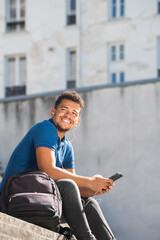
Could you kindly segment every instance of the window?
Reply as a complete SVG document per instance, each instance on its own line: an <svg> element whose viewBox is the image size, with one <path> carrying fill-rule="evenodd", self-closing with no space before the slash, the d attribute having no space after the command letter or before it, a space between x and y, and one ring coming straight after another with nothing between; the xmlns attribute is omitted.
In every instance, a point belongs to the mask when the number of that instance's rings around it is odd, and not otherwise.
<svg viewBox="0 0 160 240"><path fill-rule="evenodd" d="M124 45L119 45L119 58L120 60L124 60Z"/></svg>
<svg viewBox="0 0 160 240"><path fill-rule="evenodd" d="M116 61L120 60L120 61L124 60L124 45L123 44L117 45L119 44L115 45L112 45L110 49L112 50L110 50L111 52L111 61L114 62L112 61Z"/></svg>
<svg viewBox="0 0 160 240"><path fill-rule="evenodd" d="M111 82L114 84L119 83L123 83L125 80L125 76L124 72L120 72L120 73L115 72L111 74Z"/></svg>
<svg viewBox="0 0 160 240"><path fill-rule="evenodd" d="M157 63L158 67L157 65L158 69L156 70L158 70L158 74L157 74L160 79L160 38L158 38L157 45L157 56L158 60L157 58Z"/></svg>
<svg viewBox="0 0 160 240"><path fill-rule="evenodd" d="M8 97L8 96L21 95L26 93L26 57L24 56L13 56L9 57L6 57L6 81L5 96Z"/></svg>
<svg viewBox="0 0 160 240"><path fill-rule="evenodd" d="M125 68L125 46L122 42L116 43L115 42L108 45L108 65L107 63L108 69L108 82L111 83L115 84L122 83L126 81L125 76L124 70Z"/></svg>
<svg viewBox="0 0 160 240"><path fill-rule="evenodd" d="M160 0L158 0L158 14L160 14Z"/></svg>
<svg viewBox="0 0 160 240"><path fill-rule="evenodd" d="M116 4L117 0L112 0L112 18L116 18L117 12L117 5Z"/></svg>
<svg viewBox="0 0 160 240"><path fill-rule="evenodd" d="M116 81L116 73L112 73L111 77L112 81L112 83L114 83L115 85Z"/></svg>
<svg viewBox="0 0 160 240"><path fill-rule="evenodd" d="M25 0L6 0L6 10L7 14L6 23L6 30L7 32L20 31L25 29Z"/></svg>
<svg viewBox="0 0 160 240"><path fill-rule="evenodd" d="M68 69L67 84L67 88L75 88L76 86L76 51L74 50L72 50L68 52L68 59L67 64L68 66L67 71Z"/></svg>
<svg viewBox="0 0 160 240"><path fill-rule="evenodd" d="M112 61L116 61L116 46L111 46L111 59Z"/></svg>
<svg viewBox="0 0 160 240"><path fill-rule="evenodd" d="M124 3L125 0L120 0L120 17L124 17L125 12L125 8Z"/></svg>
<svg viewBox="0 0 160 240"><path fill-rule="evenodd" d="M125 0L109 0L110 5L109 10L110 8L110 14L109 14L111 19L120 18L125 16Z"/></svg>
<svg viewBox="0 0 160 240"><path fill-rule="evenodd" d="M67 25L71 25L76 24L76 0L67 0Z"/></svg>
<svg viewBox="0 0 160 240"><path fill-rule="evenodd" d="M125 79L124 72L120 72L120 82L123 83Z"/></svg>

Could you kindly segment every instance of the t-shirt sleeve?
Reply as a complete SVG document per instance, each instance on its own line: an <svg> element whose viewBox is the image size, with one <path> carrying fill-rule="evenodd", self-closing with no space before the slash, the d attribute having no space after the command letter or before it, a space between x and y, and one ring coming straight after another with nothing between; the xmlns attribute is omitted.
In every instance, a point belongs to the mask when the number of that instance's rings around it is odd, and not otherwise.
<svg viewBox="0 0 160 240"><path fill-rule="evenodd" d="M55 150L57 146L58 135L57 134L56 128L54 128L51 124L47 124L41 123L43 124L38 125L35 130L34 135L33 142L34 140L34 147L35 149L39 147L46 147L51 149L55 151Z"/></svg>
<svg viewBox="0 0 160 240"><path fill-rule="evenodd" d="M64 158L63 167L67 169L71 169L75 168L74 159L74 151L72 146L70 142L68 142Z"/></svg>

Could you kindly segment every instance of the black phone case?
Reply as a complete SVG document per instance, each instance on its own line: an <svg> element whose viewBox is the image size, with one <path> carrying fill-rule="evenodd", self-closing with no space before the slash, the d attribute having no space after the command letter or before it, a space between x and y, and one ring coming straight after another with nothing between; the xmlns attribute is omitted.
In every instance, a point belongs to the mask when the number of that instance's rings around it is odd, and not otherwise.
<svg viewBox="0 0 160 240"><path fill-rule="evenodd" d="M108 179L112 179L114 181L118 180L120 178L124 176L120 173L117 173L113 175Z"/></svg>

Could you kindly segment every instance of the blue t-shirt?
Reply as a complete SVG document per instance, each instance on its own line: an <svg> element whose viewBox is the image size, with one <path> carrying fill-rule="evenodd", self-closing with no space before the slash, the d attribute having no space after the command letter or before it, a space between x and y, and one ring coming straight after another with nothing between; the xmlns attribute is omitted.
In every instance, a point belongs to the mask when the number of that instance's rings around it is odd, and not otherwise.
<svg viewBox="0 0 160 240"><path fill-rule="evenodd" d="M7 178L12 175L28 169L31 169L38 170L38 167L36 159L36 148L41 147L46 147L51 149L55 152L56 162L56 166L62 168L69 169L74 168L74 154L72 146L69 140L65 137L61 140L60 139L57 133L57 130L51 119L47 120L43 120L45 121L38 123L32 127L15 149L10 158L3 177L0 187L0 193L1 191Z"/></svg>

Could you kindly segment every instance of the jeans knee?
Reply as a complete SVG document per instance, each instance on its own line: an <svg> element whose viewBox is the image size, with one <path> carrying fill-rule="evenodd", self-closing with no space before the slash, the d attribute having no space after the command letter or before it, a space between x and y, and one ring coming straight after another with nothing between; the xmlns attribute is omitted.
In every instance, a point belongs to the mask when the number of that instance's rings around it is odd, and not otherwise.
<svg viewBox="0 0 160 240"><path fill-rule="evenodd" d="M82 198L83 204L85 206L97 206L98 204L96 200L92 197L87 197L89 198Z"/></svg>
<svg viewBox="0 0 160 240"><path fill-rule="evenodd" d="M78 193L79 193L79 189L76 183L71 179L61 179L56 181L58 187L61 193L62 191L64 192L71 193L75 193L73 192Z"/></svg>
<svg viewBox="0 0 160 240"><path fill-rule="evenodd" d="M99 205L95 199L91 197L87 198L82 198L82 202L86 213L90 213L94 211L94 212L98 210L99 209Z"/></svg>
<svg viewBox="0 0 160 240"><path fill-rule="evenodd" d="M66 179L65 182L65 186L68 191L77 191L78 190L79 192L79 189L76 183L74 183L76 182L71 179Z"/></svg>

